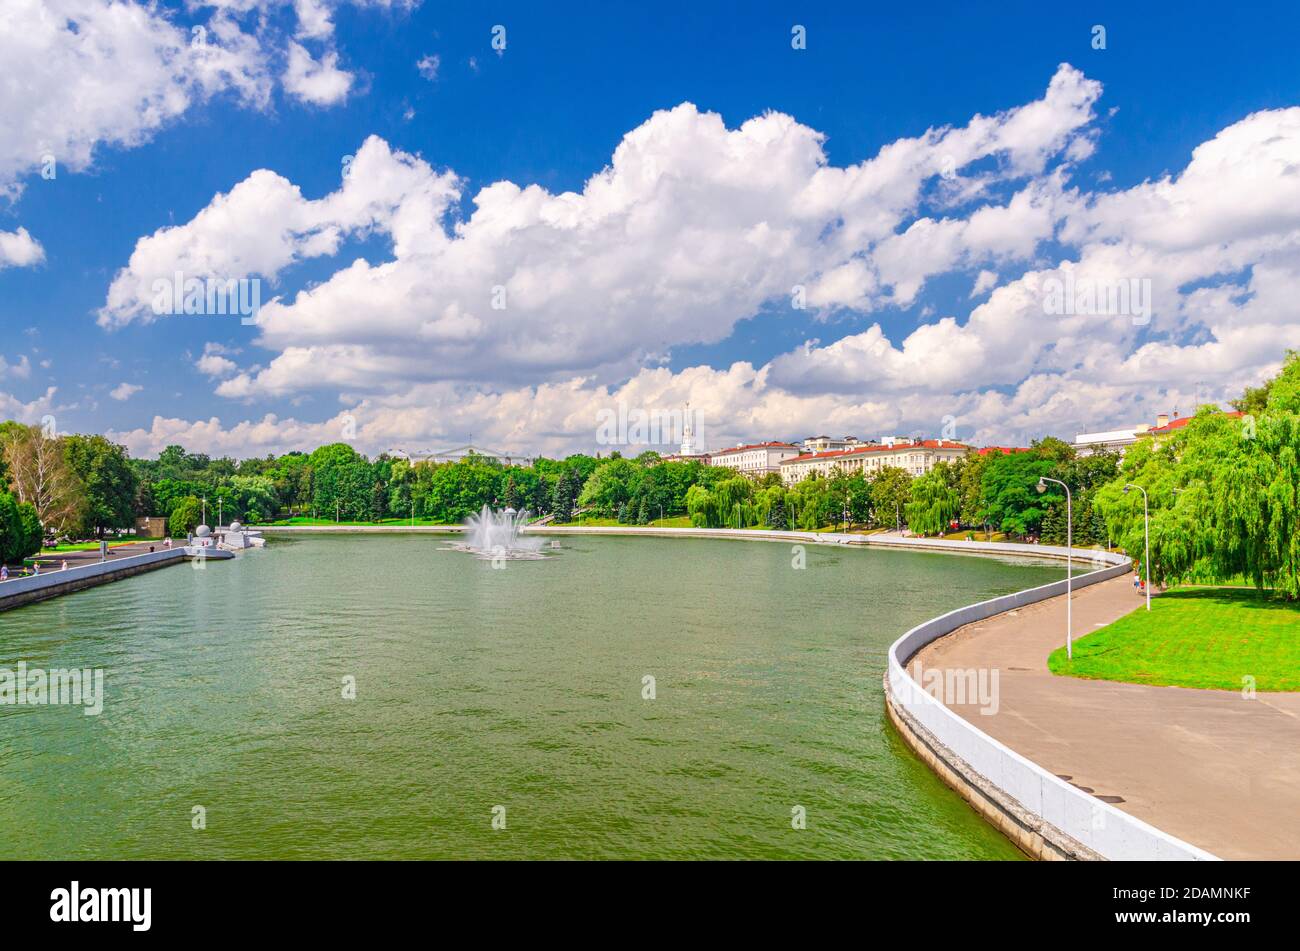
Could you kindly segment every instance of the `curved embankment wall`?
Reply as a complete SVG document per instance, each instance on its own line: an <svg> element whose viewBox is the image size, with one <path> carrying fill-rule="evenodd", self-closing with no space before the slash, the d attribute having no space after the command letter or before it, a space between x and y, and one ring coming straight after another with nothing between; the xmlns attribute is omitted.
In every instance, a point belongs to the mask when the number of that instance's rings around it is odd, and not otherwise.
<svg viewBox="0 0 1300 951"><path fill-rule="evenodd" d="M1030 856L1046 859L1160 859L1215 860L1215 856L1168 834L1071 785L981 731L924 690L906 670L906 663L924 646L969 623L1066 593L1066 579L957 609L912 628L890 646L883 684L888 715L906 742L941 778ZM1070 550L1059 546L912 538L889 534L866 535L793 531L632 527L545 527L535 529L540 534L595 534L748 539L1069 560ZM1129 572L1132 563L1126 556L1093 550L1074 550L1074 563L1090 562L1095 570L1073 577L1073 587L1082 588ZM397 527L301 526L263 529L267 531L459 531L462 526Z"/></svg>
<svg viewBox="0 0 1300 951"><path fill-rule="evenodd" d="M1066 581L1062 580L956 609L914 627L891 645L884 682L886 703L891 720L918 755L993 824L1032 857L1047 859L1173 860L1212 860L1216 857L1078 789L984 733L927 692L908 672L905 665L920 649L964 625L1066 593ZM1103 566L1073 579L1074 588L1085 587L1127 573L1132 566L1128 557L1102 552L1088 552L1092 562ZM1064 557L1065 550L1033 545L985 544L1011 554Z"/></svg>
<svg viewBox="0 0 1300 951"><path fill-rule="evenodd" d="M0 611L17 607L154 570L186 559L192 553L185 546L116 558L100 562L11 579L0 584ZM229 552L206 552L204 557L218 559L233 557Z"/></svg>

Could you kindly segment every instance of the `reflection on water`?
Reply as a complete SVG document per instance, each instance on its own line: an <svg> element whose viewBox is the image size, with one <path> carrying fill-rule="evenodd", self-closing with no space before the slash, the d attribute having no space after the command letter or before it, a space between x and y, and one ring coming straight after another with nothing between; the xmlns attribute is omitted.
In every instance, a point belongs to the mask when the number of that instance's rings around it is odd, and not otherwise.
<svg viewBox="0 0 1300 951"><path fill-rule="evenodd" d="M884 720L881 685L887 647L905 628L951 607L1058 578L1062 569L973 558L807 546L807 569L793 570L790 545L723 540L595 537L565 538L551 557L499 567L449 550L433 535L271 537L268 548L198 571L174 567L0 615L0 666L104 667L107 699L98 718L71 707L0 708L0 858L796 857L1015 857L1017 853L909 754ZM807 829L791 829L792 808L806 810ZM195 806L205 809L206 830L190 826ZM504 806L505 830L491 826L496 806Z"/></svg>

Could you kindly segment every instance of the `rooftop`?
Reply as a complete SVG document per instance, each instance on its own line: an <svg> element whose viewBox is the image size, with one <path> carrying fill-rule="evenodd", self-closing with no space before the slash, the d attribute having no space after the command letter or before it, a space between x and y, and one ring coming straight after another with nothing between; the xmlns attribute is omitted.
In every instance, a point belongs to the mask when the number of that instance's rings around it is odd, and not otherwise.
<svg viewBox="0 0 1300 951"><path fill-rule="evenodd" d="M742 445L720 449L713 451L712 455L716 457L727 454L753 450L769 448L792 449L800 448L790 443L775 441L762 443Z"/></svg>
<svg viewBox="0 0 1300 951"><path fill-rule="evenodd" d="M865 455L882 452L891 453L919 449L934 449L949 448L971 449L967 445L949 440L922 440L912 443L899 443L891 446L885 445L868 445L849 449L807 453L785 460L782 465L799 462Z"/></svg>
<svg viewBox="0 0 1300 951"><path fill-rule="evenodd" d="M1175 418L1164 425L1151 428L1147 430L1145 434L1150 435L1166 434L1184 428L1195 416ZM1227 417L1234 418L1240 418L1243 414L1238 411L1231 411L1224 413Z"/></svg>

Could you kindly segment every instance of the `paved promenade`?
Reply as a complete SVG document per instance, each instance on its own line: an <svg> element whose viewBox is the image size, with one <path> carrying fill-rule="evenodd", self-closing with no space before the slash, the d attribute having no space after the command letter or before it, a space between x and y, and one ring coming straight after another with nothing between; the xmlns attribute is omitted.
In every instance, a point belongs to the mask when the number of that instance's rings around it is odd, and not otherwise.
<svg viewBox="0 0 1300 951"><path fill-rule="evenodd" d="M1248 701L1238 692L1135 685L1054 676L1046 669L1049 652L1064 643L1065 600L1059 597L964 627L923 649L908 665L915 677L917 661L925 668L999 669L999 709L995 715L982 715L977 705L950 704L953 710L985 732L1054 773L1108 801L1163 830L1226 859L1300 859L1300 693L1260 693ZM1076 639L1143 604L1126 576L1076 591L1073 605Z"/></svg>

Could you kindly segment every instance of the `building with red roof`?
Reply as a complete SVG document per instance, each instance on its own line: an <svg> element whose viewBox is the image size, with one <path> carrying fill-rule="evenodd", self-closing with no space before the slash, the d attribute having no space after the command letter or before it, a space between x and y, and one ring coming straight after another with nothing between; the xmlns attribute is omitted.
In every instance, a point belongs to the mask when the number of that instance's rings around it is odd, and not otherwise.
<svg viewBox="0 0 1300 951"><path fill-rule="evenodd" d="M970 446L950 440L905 440L893 439L883 444L870 444L858 448L821 452L803 453L785 460L780 466L783 482L791 486L815 473L828 477L838 470L847 473L862 472L869 475L887 467L901 468L914 477L930 472L938 462L953 462L964 457L971 450Z"/></svg>
<svg viewBox="0 0 1300 951"><path fill-rule="evenodd" d="M1186 427L1189 422L1196 417L1190 416L1171 419L1162 414L1158 417L1156 426L1149 428L1140 435L1150 436L1158 440L1158 437L1170 435ZM1238 411L1230 411L1223 414L1230 418L1239 418L1244 415Z"/></svg>

